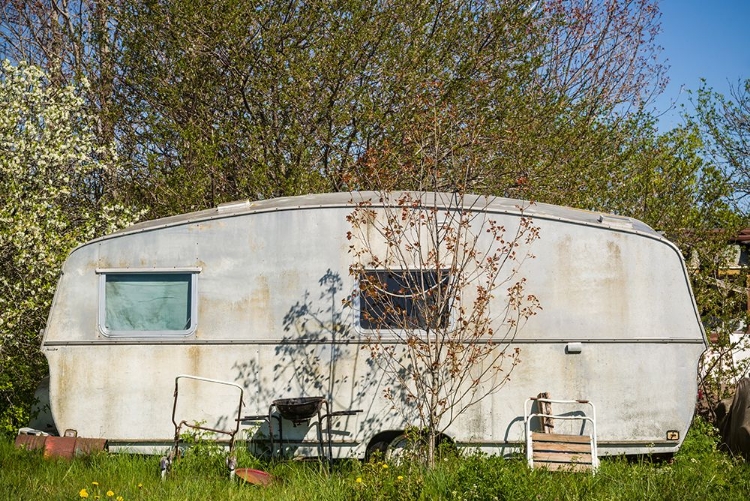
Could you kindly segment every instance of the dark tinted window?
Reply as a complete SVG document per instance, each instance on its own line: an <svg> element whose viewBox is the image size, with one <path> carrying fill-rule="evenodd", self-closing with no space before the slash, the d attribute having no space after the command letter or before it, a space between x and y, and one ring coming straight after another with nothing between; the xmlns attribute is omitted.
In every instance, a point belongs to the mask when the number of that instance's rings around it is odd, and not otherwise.
<svg viewBox="0 0 750 501"><path fill-rule="evenodd" d="M413 271L391 270L375 270L364 272L360 280L360 327L364 329L421 329L444 327L448 324L448 302L444 296L448 279L448 271L426 270Z"/></svg>

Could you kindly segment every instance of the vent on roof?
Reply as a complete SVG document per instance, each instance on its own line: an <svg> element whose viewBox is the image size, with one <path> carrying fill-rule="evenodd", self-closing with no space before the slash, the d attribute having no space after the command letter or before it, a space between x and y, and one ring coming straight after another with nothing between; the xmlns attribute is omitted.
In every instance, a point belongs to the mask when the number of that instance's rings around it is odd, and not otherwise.
<svg viewBox="0 0 750 501"><path fill-rule="evenodd" d="M627 217L617 216L609 214L600 214L598 218L598 222L606 225L613 228L633 229L633 225L631 220Z"/></svg>
<svg viewBox="0 0 750 501"><path fill-rule="evenodd" d="M242 200L240 201L234 201L220 204L217 208L219 213L230 212L249 207L251 202L248 200Z"/></svg>

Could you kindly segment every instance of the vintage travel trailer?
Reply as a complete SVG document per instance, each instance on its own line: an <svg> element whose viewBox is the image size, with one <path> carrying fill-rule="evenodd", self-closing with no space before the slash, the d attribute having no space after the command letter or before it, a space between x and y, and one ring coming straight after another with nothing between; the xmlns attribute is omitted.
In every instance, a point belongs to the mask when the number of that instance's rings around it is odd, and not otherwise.
<svg viewBox="0 0 750 501"><path fill-rule="evenodd" d="M323 396L333 410L358 410L333 418L330 430L334 457L358 457L397 439L415 420L382 396L397 385L392 376L380 370L363 347L372 329L363 316L356 275L349 273L356 256L351 252L349 215L365 200L377 219L396 198L366 192L311 195L222 205L218 208L142 223L76 247L65 263L40 347L50 364L49 403L58 431L73 430L79 437L106 438L111 446L138 451L170 445L175 433L173 415L217 429L233 429L239 414L257 416L240 422L250 441L262 443L283 424L285 448L289 454L314 454L317 434L329 425L301 424L262 419L276 399ZM515 333L509 349L518 348L520 360L506 385L460 415L444 434L458 445L506 455L524 445L524 402L542 392L559 399L584 399L596 405L596 435L600 454L672 453L678 449L692 420L697 390L697 364L706 342L680 251L657 232L637 220L562 207L498 198L467 196L458 202L475 213L475 225L492 220L512 231L528 216L540 232L519 272L542 308ZM454 194L418 194L426 208L457 209ZM194 379L184 386L175 406L175 378L183 374L232 383L224 386ZM243 408L238 411L237 392L241 393Z"/></svg>

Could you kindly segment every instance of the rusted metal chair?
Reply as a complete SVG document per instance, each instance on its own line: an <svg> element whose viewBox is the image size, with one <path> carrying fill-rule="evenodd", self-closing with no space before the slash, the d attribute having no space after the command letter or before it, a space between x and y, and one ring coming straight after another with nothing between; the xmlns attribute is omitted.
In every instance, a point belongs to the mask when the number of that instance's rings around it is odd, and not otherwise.
<svg viewBox="0 0 750 501"><path fill-rule="evenodd" d="M160 465L161 475L163 479L170 469L173 462L179 457L180 449L180 444L185 428L204 431L229 436L229 447L227 459L227 465L229 469L230 478L233 478L237 464L234 452L235 440L240 427L240 417L242 413L243 404L244 390L240 385L234 383L191 375L178 375L175 379L174 399L173 403L172 420L175 429L173 446L168 455L161 458ZM184 419L178 422L176 417L179 392L179 384L181 379L186 379L203 382L228 386L237 388L239 395L237 407L237 419L234 420L236 426L232 429L221 429L205 426L197 422Z"/></svg>

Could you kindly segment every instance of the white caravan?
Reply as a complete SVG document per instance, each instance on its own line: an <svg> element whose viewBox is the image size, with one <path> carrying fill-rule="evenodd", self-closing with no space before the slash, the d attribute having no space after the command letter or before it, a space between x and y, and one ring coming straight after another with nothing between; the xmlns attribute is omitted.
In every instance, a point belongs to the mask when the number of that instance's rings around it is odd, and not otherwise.
<svg viewBox="0 0 750 501"><path fill-rule="evenodd" d="M184 374L234 383L245 392L242 414L266 415L275 399L323 396L334 410L362 410L334 418L331 429L333 457L361 457L395 439L414 423L382 396L397 383L373 364L363 346L367 336L356 301L344 308L342 301L360 289L349 271L354 256L349 251L350 215L360 201L370 199L375 213L384 211L381 196L375 193L335 193L226 204L213 209L142 223L75 248L65 263L43 337L42 350L50 364L50 407L58 430L74 430L79 437L108 438L110 446L142 450L170 444L175 432L172 416L176 376ZM675 452L691 424L697 392L697 365L706 341L681 254L675 246L645 224L633 219L543 204L531 204L523 212L539 229L539 239L532 244L535 258L523 265L528 291L535 294L543 308L513 338L511 348L520 348L520 361L506 386L467 410L445 432L457 445L505 455L524 444L524 407L526 399L547 391L552 398L588 400L596 405L596 426L599 455ZM180 394L179 412L214 429L233 429L238 412L232 385L195 386ZM463 204L509 228L519 225L522 201L466 196ZM283 423L285 449L308 455L323 427ZM274 417L272 431L263 420L241 423L251 442L275 433L280 421ZM426 206L453 207L452 194L424 194Z"/></svg>

